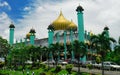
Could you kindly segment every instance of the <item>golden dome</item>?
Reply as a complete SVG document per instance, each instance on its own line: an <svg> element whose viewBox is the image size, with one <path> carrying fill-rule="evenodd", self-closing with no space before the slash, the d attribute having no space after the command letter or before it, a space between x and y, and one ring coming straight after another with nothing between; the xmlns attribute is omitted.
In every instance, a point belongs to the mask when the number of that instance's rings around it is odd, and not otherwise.
<svg viewBox="0 0 120 75"><path fill-rule="evenodd" d="M30 33L27 33L26 36L27 39L31 38L30 37Z"/></svg>
<svg viewBox="0 0 120 75"><path fill-rule="evenodd" d="M65 18L62 13L62 11L60 11L60 14L58 18L54 21L53 22L52 24L54 28L54 30L66 30L68 26L70 23L70 21Z"/></svg>
<svg viewBox="0 0 120 75"><path fill-rule="evenodd" d="M69 25L67 29L69 30L72 29L72 30L77 29L77 27L75 23L71 20L71 23Z"/></svg>

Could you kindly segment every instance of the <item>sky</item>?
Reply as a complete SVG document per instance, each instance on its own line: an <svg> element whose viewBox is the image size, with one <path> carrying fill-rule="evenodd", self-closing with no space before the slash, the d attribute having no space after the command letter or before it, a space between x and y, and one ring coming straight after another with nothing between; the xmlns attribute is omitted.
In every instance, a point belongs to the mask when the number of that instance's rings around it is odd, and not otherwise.
<svg viewBox="0 0 120 75"><path fill-rule="evenodd" d="M84 29L88 31L88 32L91 31L95 34L98 34L102 32L105 26L108 26L109 28L110 36L116 39L117 41L120 34L120 26L119 21L120 23L120 16L119 18L120 12L119 8L120 6L120 1L118 0L0 0L0 36L1 36L9 41L9 26L12 22L15 26L15 40L19 40L25 38L26 34L30 31L31 28L34 28L36 31L36 38L40 39L43 38L47 38L48 36L48 32L47 27L58 17L61 10L63 14L66 19L70 20L72 19L75 24L78 25L77 18L77 12L75 11L78 5L81 5L84 9L83 14L84 12Z"/></svg>

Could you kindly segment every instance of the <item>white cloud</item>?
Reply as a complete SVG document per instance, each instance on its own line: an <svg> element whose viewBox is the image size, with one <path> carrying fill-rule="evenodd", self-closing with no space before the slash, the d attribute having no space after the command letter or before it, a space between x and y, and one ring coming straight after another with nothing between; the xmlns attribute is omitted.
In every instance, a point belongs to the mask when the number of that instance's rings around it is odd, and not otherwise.
<svg viewBox="0 0 120 75"><path fill-rule="evenodd" d="M27 11L31 10L31 7L27 7L29 6L26 7L22 10Z"/></svg>
<svg viewBox="0 0 120 75"><path fill-rule="evenodd" d="M51 1L47 2L43 2L40 0L36 0L33 5L34 7L34 9L30 10L27 15L22 16L25 18L18 21L20 22L16 24L15 33L15 38L18 39L24 38L25 36L29 31L32 27L36 30L36 37L38 38L42 38L47 37L48 33L47 34L47 29L48 25L54 21L58 16L61 9L65 17L69 20L73 19L73 20L77 25L77 15L75 10L76 8L79 4L83 6L84 10L84 20L85 30L89 31L92 30L93 32L93 33L97 34L103 31L103 29L106 25L109 26L110 30L110 35L116 39L118 39L118 36L120 36L120 32L119 27L120 27L119 23L120 19L119 15L120 11L119 9L120 5L120 1L118 0L105 0L107 1L101 0L69 0L53 2ZM28 9L27 7L26 9Z"/></svg>
<svg viewBox="0 0 120 75"><path fill-rule="evenodd" d="M0 8L7 7L9 9L7 10L11 10L11 8L9 4L5 1L1 2L0 3Z"/></svg>
<svg viewBox="0 0 120 75"><path fill-rule="evenodd" d="M11 22L11 20L5 12L1 12L3 13L0 13L0 36L5 37L3 38L8 39L9 35L9 26Z"/></svg>

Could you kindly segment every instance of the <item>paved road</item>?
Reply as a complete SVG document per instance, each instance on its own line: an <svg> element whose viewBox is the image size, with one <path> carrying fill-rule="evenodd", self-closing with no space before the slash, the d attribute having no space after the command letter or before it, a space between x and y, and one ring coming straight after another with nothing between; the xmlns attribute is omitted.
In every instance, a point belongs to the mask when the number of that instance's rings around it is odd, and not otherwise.
<svg viewBox="0 0 120 75"><path fill-rule="evenodd" d="M94 69L90 70L87 68L81 68L81 72L90 72L94 74L101 74L102 72L102 70ZM120 71L109 71L105 70L104 73L106 75L120 75ZM76 71L79 69L76 67L74 67L73 70Z"/></svg>
<svg viewBox="0 0 120 75"><path fill-rule="evenodd" d="M90 70L87 68L80 68L81 72L86 72L96 74L101 74L102 72L102 70L94 69ZM110 71L104 70L104 75L120 75L120 71ZM74 71L78 71L78 68L76 67L73 68ZM65 68L65 66L61 67L64 68Z"/></svg>

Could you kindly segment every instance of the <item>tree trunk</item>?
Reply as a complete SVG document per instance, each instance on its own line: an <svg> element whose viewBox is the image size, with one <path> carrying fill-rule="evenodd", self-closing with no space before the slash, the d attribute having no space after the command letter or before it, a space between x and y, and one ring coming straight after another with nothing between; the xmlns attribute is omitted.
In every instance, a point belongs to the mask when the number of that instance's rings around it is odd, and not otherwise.
<svg viewBox="0 0 120 75"><path fill-rule="evenodd" d="M80 54L78 57L78 75L81 75L80 70Z"/></svg>
<svg viewBox="0 0 120 75"><path fill-rule="evenodd" d="M103 54L102 56L102 75L104 75L104 68L103 61L104 63L103 58Z"/></svg>

